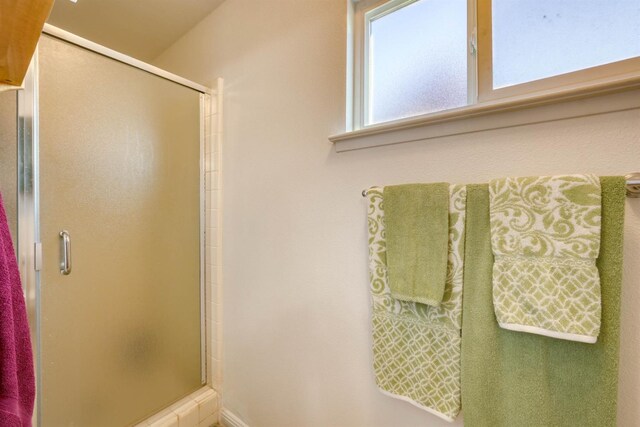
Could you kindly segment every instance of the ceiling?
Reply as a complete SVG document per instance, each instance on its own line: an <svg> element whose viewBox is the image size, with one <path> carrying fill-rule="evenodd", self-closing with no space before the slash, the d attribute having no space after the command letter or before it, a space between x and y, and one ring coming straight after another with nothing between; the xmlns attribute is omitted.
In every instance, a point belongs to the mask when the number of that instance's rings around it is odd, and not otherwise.
<svg viewBox="0 0 640 427"><path fill-rule="evenodd" d="M149 62L153 60L225 0L77 0L77 4L69 0L56 0L51 14L47 22L55 26L130 56Z"/></svg>

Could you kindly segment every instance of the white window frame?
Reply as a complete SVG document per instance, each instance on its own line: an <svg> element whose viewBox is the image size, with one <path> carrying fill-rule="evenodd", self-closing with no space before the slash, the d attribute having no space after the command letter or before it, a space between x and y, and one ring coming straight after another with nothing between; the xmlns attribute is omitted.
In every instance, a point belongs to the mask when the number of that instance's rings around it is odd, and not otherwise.
<svg viewBox="0 0 640 427"><path fill-rule="evenodd" d="M623 75L640 71L640 57L636 57L578 70L541 79L495 89L493 87L493 65L492 56L493 52L492 29L492 0L477 0L478 5L477 12L478 44L478 80L479 102L494 100L539 93L549 90L555 90L586 82Z"/></svg>
<svg viewBox="0 0 640 427"><path fill-rule="evenodd" d="M353 37L354 41L351 55L353 66L349 72L353 74L347 78L352 81L350 85L353 89L352 102L348 102L348 113L352 117L346 121L352 125L349 129L354 130L377 125L370 120L372 111L370 103L369 58L370 45L368 36L371 30L371 22L412 4L420 0L347 0L353 8ZM475 30L476 32L475 0L467 0L467 106L477 102L477 75Z"/></svg>
<svg viewBox="0 0 640 427"><path fill-rule="evenodd" d="M395 139L389 137L383 138L379 135L401 129L405 130L429 125L462 120L468 117L475 118L503 111L509 111L545 104L555 103L640 88L640 58L629 59L493 90L491 22L492 0L467 0L468 56L468 105L460 107L388 122L366 125L365 116L368 106L365 97L368 87L366 72L368 45L366 41L370 21L419 0L347 0L348 9L346 131L329 139L335 143L353 139L361 139L367 135L376 135L375 146L408 141L409 136ZM439 132L439 136L466 133L477 127L468 125L459 131L450 126L454 131ZM612 104L593 110L602 111L616 111L617 106ZM418 132L413 131L410 140L418 140ZM368 145L359 141L358 147ZM623 108L630 107L628 101ZM428 135L434 132L423 132Z"/></svg>

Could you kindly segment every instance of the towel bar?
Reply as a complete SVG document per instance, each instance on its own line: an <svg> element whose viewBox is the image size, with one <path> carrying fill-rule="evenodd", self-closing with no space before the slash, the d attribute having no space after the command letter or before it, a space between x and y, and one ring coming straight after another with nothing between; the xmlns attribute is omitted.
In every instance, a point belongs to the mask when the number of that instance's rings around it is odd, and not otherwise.
<svg viewBox="0 0 640 427"><path fill-rule="evenodd" d="M635 172L637 173L632 173L625 176L626 180L627 180L626 184L627 190L627 197L632 198L640 198L640 172ZM362 196L365 198L369 189L362 190Z"/></svg>

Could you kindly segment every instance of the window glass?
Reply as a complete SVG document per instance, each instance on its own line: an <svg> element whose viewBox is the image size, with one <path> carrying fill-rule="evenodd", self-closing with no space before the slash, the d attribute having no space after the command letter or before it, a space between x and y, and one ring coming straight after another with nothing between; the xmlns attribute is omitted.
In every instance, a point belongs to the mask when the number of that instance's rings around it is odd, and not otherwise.
<svg viewBox="0 0 640 427"><path fill-rule="evenodd" d="M365 124L373 124L467 105L467 0L419 0L392 12L371 19L368 44L368 103L365 116Z"/></svg>
<svg viewBox="0 0 640 427"><path fill-rule="evenodd" d="M499 88L527 82L640 56L640 0L492 0L493 64L493 88Z"/></svg>

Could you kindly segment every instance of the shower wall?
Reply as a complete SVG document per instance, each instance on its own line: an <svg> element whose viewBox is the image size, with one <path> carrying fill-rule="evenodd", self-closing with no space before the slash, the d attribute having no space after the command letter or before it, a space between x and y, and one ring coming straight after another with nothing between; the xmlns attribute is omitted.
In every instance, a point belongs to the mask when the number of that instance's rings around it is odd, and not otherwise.
<svg viewBox="0 0 640 427"><path fill-rule="evenodd" d="M17 91L8 91L6 92L0 92L0 193L2 197L15 247L17 235Z"/></svg>

